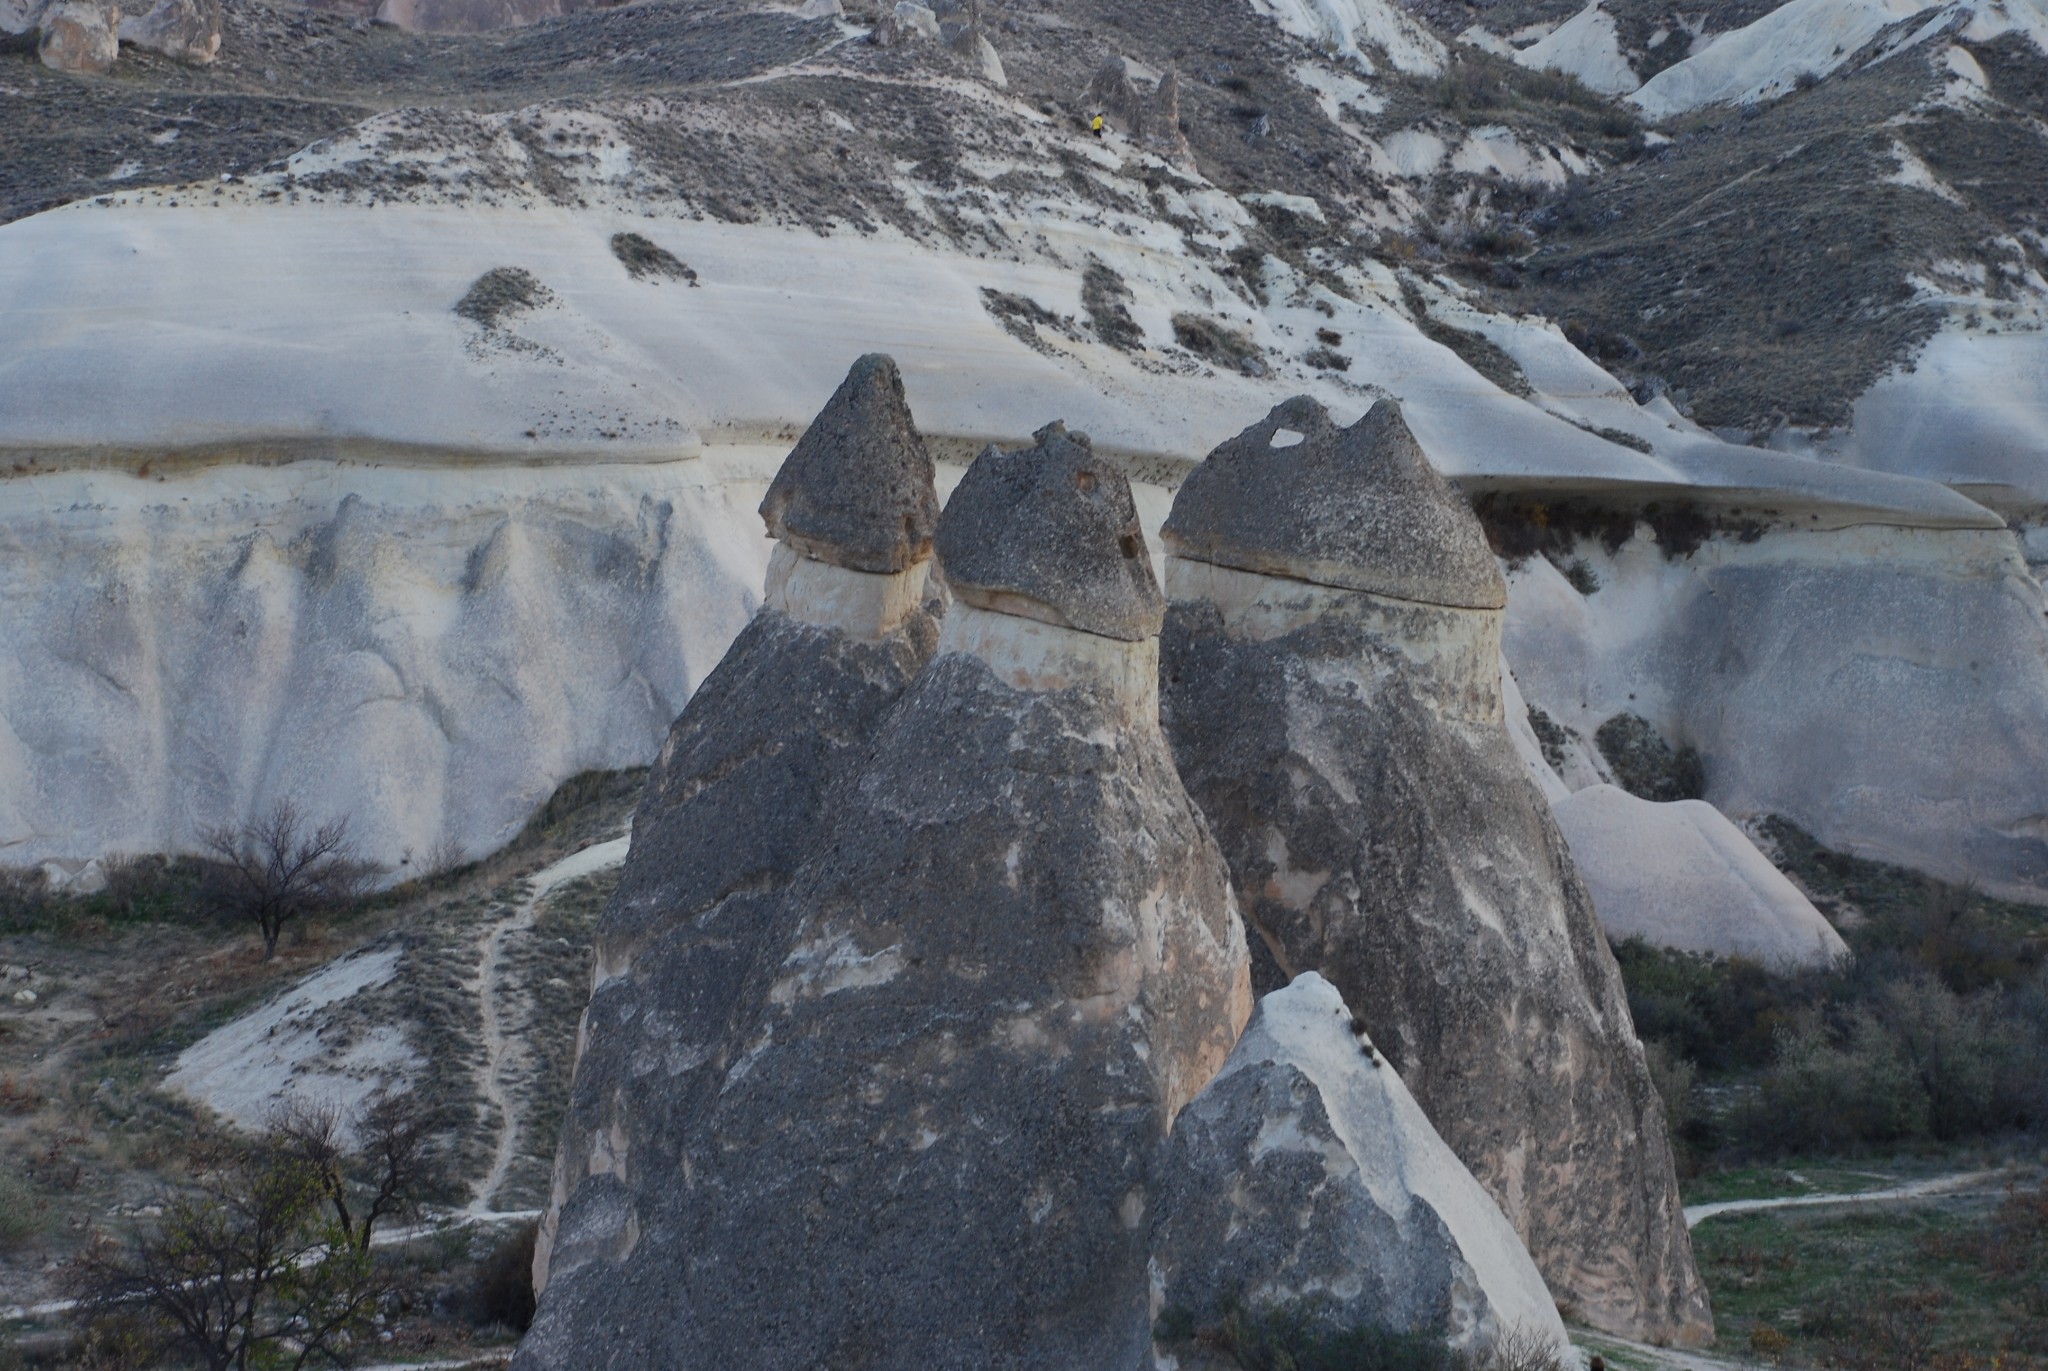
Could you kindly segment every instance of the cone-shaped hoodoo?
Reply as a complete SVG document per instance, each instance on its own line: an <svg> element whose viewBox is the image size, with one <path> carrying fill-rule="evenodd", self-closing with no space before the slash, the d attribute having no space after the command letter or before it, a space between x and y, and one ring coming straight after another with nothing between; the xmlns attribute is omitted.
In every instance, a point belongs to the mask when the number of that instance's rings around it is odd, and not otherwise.
<svg viewBox="0 0 2048 1371"><path fill-rule="evenodd" d="M922 605L936 501L931 466L888 357L862 357L783 467L763 517L780 541L770 561L766 602L677 718L648 778L623 875L598 924L595 975L536 1260L536 1281L546 1288L522 1367L604 1365L590 1354L621 1316L639 1317L648 1292L681 1278L675 1255L656 1244L637 1251L636 1234L671 1220L668 1196L685 1155L689 1126L740 1053L752 978L780 963L788 939L781 895L816 841L829 790L862 756L875 728L937 646L938 626Z"/></svg>
<svg viewBox="0 0 2048 1371"><path fill-rule="evenodd" d="M1162 711L1183 779L1214 828L1242 897L1262 991L1312 969L1335 984L1448 1144L1501 1205L1555 1294L1595 1325L1636 1337L1688 1341L1711 1337L1711 1318L1684 1226L1661 1109L1631 1024L1620 977L1548 806L1515 753L1501 710L1501 581L1473 515L1429 466L1391 403L1340 431L1313 401L1297 398L1222 446L1184 484L1165 527L1170 608L1162 640Z"/></svg>

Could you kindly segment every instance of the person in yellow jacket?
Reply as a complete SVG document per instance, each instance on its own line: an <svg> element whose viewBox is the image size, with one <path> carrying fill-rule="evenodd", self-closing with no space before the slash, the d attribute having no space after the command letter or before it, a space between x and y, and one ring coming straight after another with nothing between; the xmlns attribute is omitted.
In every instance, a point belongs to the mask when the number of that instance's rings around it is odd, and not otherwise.
<svg viewBox="0 0 2048 1371"><path fill-rule="evenodd" d="M1098 113L1091 118L1090 129L1095 138L1100 139L1104 136L1105 128L1105 121L1103 116Z"/></svg>

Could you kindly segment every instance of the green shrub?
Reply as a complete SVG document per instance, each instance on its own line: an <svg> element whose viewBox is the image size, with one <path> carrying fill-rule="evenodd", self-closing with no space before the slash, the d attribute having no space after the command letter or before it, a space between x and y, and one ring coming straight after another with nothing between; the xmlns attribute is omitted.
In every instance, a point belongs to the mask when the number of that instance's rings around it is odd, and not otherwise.
<svg viewBox="0 0 2048 1371"><path fill-rule="evenodd" d="M1777 1061L1765 1076L1758 1100L1746 1113L1741 1130L1748 1142L1782 1152L1846 1150L1859 1145L1908 1141L1927 1135L1931 1105L1920 1079L1896 1043L1867 1009L1854 1014L1847 1041L1839 1045L1817 1016L1807 1019L1781 1038Z"/></svg>

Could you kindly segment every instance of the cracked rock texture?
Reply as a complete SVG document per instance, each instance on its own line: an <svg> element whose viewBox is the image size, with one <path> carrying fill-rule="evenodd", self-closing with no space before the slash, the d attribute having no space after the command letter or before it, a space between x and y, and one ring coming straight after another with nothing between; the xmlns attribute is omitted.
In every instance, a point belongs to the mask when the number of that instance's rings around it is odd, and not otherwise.
<svg viewBox="0 0 2048 1371"><path fill-rule="evenodd" d="M39 15L38 53L44 65L62 72L104 75L111 70L118 53L118 28L122 19L118 8L91 0L53 0Z"/></svg>
<svg viewBox="0 0 2048 1371"><path fill-rule="evenodd" d="M956 604L938 653L883 721L859 770L831 788L812 853L781 899L754 908L744 922L762 951L671 982L672 997L718 985L735 1008L717 1042L685 1032L690 1001L651 999L635 1014L643 1048L617 1087L666 1110L667 1127L634 1137L640 1151L578 1188L563 1211L552 1279L518 1367L913 1365L917 1367L1135 1367L1149 1352L1148 1236L1153 1171L1170 1119L1222 1064L1250 1009L1245 943L1222 859L1179 782L1145 687L1104 653L1151 659L1153 647L977 609ZM1063 653L1073 672L1057 689L1019 684L999 620L1027 635L1065 634L1101 643ZM1107 565L1086 539L1116 539L1121 524L1045 508L1050 499L1013 516L1077 565ZM1065 480L1070 459L1056 452L1035 457ZM594 997L589 1034L596 1038L609 983ZM955 617L984 620L964 638ZM1067 501L1092 498L1066 479Z"/></svg>
<svg viewBox="0 0 2048 1371"><path fill-rule="evenodd" d="M1499 610L1448 606L1441 589L1476 579L1443 574L1458 561L1429 554L1480 540L1469 513L1442 485L1394 481L1405 496L1359 491L1373 523L1353 527L1354 507L1317 488L1317 472L1403 471L1422 459L1378 410L1347 434L1292 401L1225 447L1250 470L1202 467L1189 479L1166 526L1169 551L1196 547L1215 562L1168 558L1170 608L1162 645L1162 710L1182 774L1227 854L1260 955L1261 989L1314 969L1337 985L1445 1140L1501 1205L1556 1295L1596 1326L1633 1336L1695 1343L1711 1336L1711 1319L1682 1218L1661 1108L1633 1031L1619 974L1548 807L1513 748L1500 705ZM1400 563L1404 539L1421 547L1433 604L1347 586L1358 568ZM1248 515L1214 496L1223 482L1292 505ZM1288 567L1268 529L1298 529L1312 556ZM1294 449L1269 446L1280 427L1306 435ZM1216 564L1258 553L1264 572ZM1292 483L1256 469L1269 466L1302 474ZM1362 436L1371 451L1345 453Z"/></svg>
<svg viewBox="0 0 2048 1371"><path fill-rule="evenodd" d="M1562 1349L1567 1336L1538 1271L1499 1208L1432 1128L1390 1064L1380 1057L1331 983L1306 971L1287 986L1264 997L1223 1070L1179 1116L1171 1138L1154 1253L1167 1308L1193 1316L1198 1327L1213 1323L1233 1297L1260 1306L1313 1302L1317 1319L1334 1332L1371 1324L1404 1331L1439 1330L1459 1349L1481 1350L1514 1333Z"/></svg>

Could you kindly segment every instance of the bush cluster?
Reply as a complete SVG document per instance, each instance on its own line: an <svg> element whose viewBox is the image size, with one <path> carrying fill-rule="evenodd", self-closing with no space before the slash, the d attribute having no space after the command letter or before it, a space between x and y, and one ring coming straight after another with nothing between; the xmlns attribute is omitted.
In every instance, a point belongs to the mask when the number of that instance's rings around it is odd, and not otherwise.
<svg viewBox="0 0 2048 1371"><path fill-rule="evenodd" d="M1779 1155L2048 1131L2048 972L2038 938L2005 905L1892 868L1827 853L1796 828L1776 821L1788 865L1803 871L1826 858L1865 899L1844 931L1854 959L1830 969L1785 974L1746 960L1671 951L1630 939L1615 945L1633 1016L1670 1114L1673 1134L1693 1149L1724 1149L1739 1154ZM1700 1085L1748 1086L1711 1119L1698 1107Z"/></svg>

